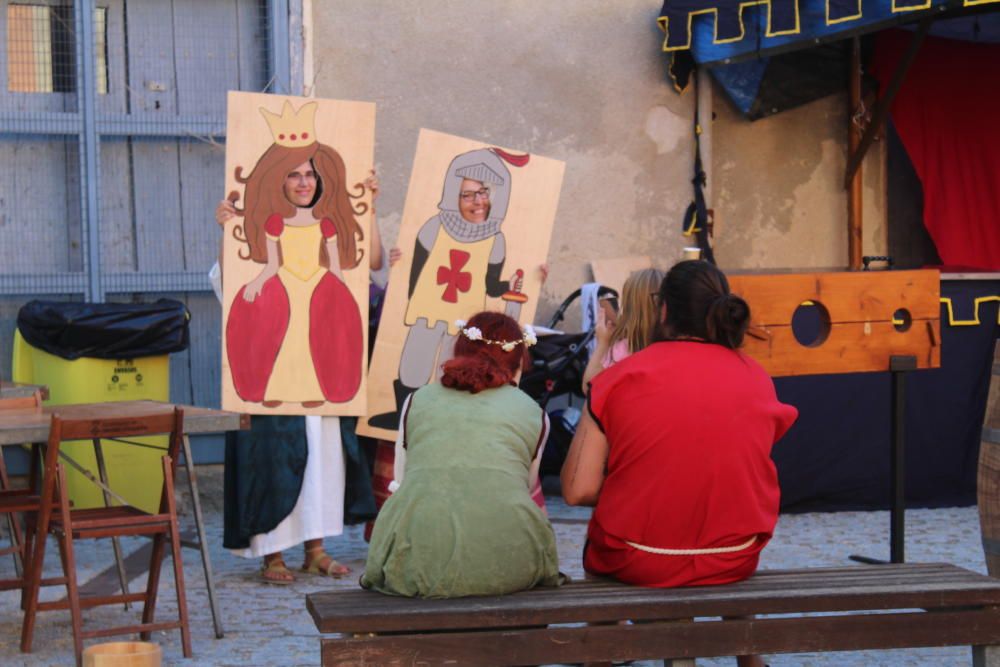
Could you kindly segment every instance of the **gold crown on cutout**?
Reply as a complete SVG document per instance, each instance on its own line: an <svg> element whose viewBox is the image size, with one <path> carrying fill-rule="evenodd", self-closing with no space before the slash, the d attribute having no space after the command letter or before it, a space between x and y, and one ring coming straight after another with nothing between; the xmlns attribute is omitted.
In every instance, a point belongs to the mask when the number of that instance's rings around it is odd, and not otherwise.
<svg viewBox="0 0 1000 667"><path fill-rule="evenodd" d="M304 105L296 112L290 102L285 100L280 116L264 108L259 108L271 131L275 143L282 146L291 147L301 147L309 145L316 141L315 132L315 115L318 108L318 102L311 102Z"/></svg>

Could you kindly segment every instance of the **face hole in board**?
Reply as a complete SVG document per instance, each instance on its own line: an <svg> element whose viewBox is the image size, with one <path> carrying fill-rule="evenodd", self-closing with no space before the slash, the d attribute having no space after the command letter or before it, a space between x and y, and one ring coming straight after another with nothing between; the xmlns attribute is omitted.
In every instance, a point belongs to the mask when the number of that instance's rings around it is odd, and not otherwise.
<svg viewBox="0 0 1000 667"><path fill-rule="evenodd" d="M805 347L817 347L823 344L829 336L831 328L831 322L829 313L826 307L818 301L811 300L802 302L793 313L791 327L796 341Z"/></svg>
<svg viewBox="0 0 1000 667"><path fill-rule="evenodd" d="M912 327L912 314L905 308L899 308L893 313L892 322L895 330L899 332L906 332Z"/></svg>

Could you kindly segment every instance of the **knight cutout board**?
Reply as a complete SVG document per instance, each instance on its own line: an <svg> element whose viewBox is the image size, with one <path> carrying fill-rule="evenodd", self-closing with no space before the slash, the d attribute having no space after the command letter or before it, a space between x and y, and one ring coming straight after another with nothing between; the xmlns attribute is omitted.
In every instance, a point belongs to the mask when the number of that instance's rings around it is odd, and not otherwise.
<svg viewBox="0 0 1000 667"><path fill-rule="evenodd" d="M226 191L238 214L225 224L222 261L223 277L222 408L255 414L314 415L362 415L366 413L367 323L369 270L370 195L363 183L373 166L375 105L371 103L234 92L228 94L226 169Z"/></svg>
<svg viewBox="0 0 1000 667"><path fill-rule="evenodd" d="M524 325L533 322L542 281L540 266L546 261L564 170L564 162L424 129L419 136L398 239L404 257L392 269L370 370L368 417L359 420L358 433L386 439L394 439L403 401L418 388L438 379L441 366L451 355L460 322L485 309L505 312Z"/></svg>

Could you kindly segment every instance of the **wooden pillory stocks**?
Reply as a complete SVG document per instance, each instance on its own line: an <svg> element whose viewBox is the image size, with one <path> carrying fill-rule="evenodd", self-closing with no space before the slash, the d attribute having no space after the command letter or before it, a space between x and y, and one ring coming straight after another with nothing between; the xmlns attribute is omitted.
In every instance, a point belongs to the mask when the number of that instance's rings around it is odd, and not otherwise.
<svg viewBox="0 0 1000 667"><path fill-rule="evenodd" d="M743 350L760 363L773 376L889 371L892 378L892 424L890 562L904 562L905 508L904 467L905 375L907 371L940 367L940 278L937 270L867 271L857 272L772 273L764 274L735 272L729 276L731 290L744 298L750 304L752 319ZM805 343L800 342L793 330L793 316L800 305L815 308L819 321L818 335ZM881 562L867 557L851 556L856 561Z"/></svg>

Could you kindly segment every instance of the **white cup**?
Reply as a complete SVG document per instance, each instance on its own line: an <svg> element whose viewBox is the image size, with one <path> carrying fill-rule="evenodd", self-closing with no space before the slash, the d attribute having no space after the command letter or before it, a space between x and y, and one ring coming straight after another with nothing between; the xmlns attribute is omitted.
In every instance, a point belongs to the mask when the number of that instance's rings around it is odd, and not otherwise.
<svg viewBox="0 0 1000 667"><path fill-rule="evenodd" d="M685 247L683 250L683 260L699 260L701 257L701 249L697 247Z"/></svg>

